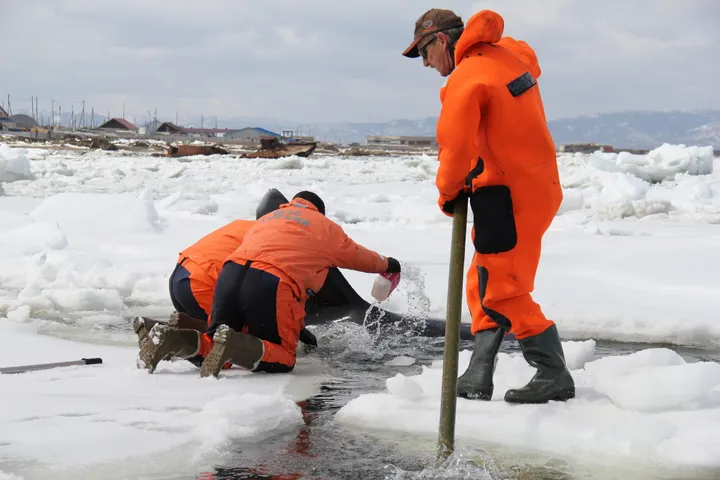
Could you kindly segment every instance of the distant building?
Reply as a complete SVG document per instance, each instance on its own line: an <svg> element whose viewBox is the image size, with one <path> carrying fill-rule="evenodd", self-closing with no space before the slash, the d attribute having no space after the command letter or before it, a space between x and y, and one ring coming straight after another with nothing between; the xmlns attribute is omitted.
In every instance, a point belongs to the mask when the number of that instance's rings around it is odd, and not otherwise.
<svg viewBox="0 0 720 480"><path fill-rule="evenodd" d="M612 146L608 145L602 145L594 143L585 143L581 144L575 144L559 145L556 151L563 153L587 153L585 154L593 153L599 151L606 153L615 152L615 150Z"/></svg>
<svg viewBox="0 0 720 480"><path fill-rule="evenodd" d="M282 138L283 142L288 143L310 143L315 142L315 136L300 136L294 135L294 130L283 130L282 134Z"/></svg>
<svg viewBox="0 0 720 480"><path fill-rule="evenodd" d="M173 134L174 135L187 133L185 128L176 125L170 122L163 122L156 130L156 132L161 133Z"/></svg>
<svg viewBox="0 0 720 480"><path fill-rule="evenodd" d="M98 129L119 131L128 132L128 131L136 133L138 132L138 128L127 120L120 118L112 118L98 127Z"/></svg>
<svg viewBox="0 0 720 480"><path fill-rule="evenodd" d="M24 114L14 114L9 120L14 123L16 128L25 129L29 130L35 128L39 126L38 122L32 117L28 115Z"/></svg>
<svg viewBox="0 0 720 480"><path fill-rule="evenodd" d="M245 144L256 145L260 144L262 138L273 138L282 139L281 135L265 129L257 127L249 127L241 129L230 131L223 136L223 139L238 140Z"/></svg>
<svg viewBox="0 0 720 480"><path fill-rule="evenodd" d="M436 137L432 136L366 136L366 142L368 145L389 146L403 146L426 147L437 147L437 142Z"/></svg>
<svg viewBox="0 0 720 480"><path fill-rule="evenodd" d="M0 106L0 130L7 130L13 128L15 128L15 123L10 120L9 116L2 106Z"/></svg>
<svg viewBox="0 0 720 480"><path fill-rule="evenodd" d="M227 133L232 131L231 129L205 128L182 127L183 129L183 133L194 137L224 137Z"/></svg>

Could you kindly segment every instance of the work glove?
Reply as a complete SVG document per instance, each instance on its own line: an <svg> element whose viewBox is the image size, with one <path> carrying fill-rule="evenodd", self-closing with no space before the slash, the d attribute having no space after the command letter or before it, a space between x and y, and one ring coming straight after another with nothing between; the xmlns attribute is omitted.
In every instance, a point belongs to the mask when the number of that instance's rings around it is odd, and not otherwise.
<svg viewBox="0 0 720 480"><path fill-rule="evenodd" d="M397 260L392 257L387 257L388 262L388 266L386 272L387 273L400 273L401 269L400 264Z"/></svg>
<svg viewBox="0 0 720 480"><path fill-rule="evenodd" d="M317 339L315 335L304 327L300 332L299 339L302 343L306 345L306 346L317 347Z"/></svg>
<svg viewBox="0 0 720 480"><path fill-rule="evenodd" d="M452 217L454 214L454 209L455 205L458 200L467 201L468 196L464 191L460 191L453 200L445 201L442 197L438 199L438 204L445 215Z"/></svg>
<svg viewBox="0 0 720 480"><path fill-rule="evenodd" d="M400 263L394 257L387 257L388 265L385 272L379 273L374 282L372 287L371 294L376 300L381 301L386 300L399 283L401 268Z"/></svg>
<svg viewBox="0 0 720 480"><path fill-rule="evenodd" d="M306 293L308 294L307 299L305 303L305 310L306 314L310 314L319 308L319 303L316 298L315 294L312 290L308 288Z"/></svg>

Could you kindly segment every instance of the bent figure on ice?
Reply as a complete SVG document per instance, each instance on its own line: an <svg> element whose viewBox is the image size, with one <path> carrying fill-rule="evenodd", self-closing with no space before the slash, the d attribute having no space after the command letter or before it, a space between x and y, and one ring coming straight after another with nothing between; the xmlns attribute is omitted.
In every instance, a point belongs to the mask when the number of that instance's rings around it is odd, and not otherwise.
<svg viewBox="0 0 720 480"><path fill-rule="evenodd" d="M138 359L138 367L147 368L152 372L159 361L154 358L160 351L147 345L143 348L150 331L154 328L153 338L168 329L178 330L195 330L204 333L208 327L217 279L225 259L240 246L247 232L257 221L238 219L213 231L179 253L178 260L169 280L169 295L175 310L167 323L145 317L135 317L132 321L133 328L138 337L139 346L144 353ZM258 205L256 212L256 219L279 208L288 201L277 189L270 189ZM300 333L300 341L307 345L317 346L317 341L313 333L304 328ZM205 356L201 354L185 358L199 368ZM163 357L168 360L174 355L170 354Z"/></svg>
<svg viewBox="0 0 720 480"><path fill-rule="evenodd" d="M231 363L255 372L291 372L294 367L299 336L304 325L305 303L309 295L321 288L331 267L347 268L368 273L399 272L400 266L396 259L386 258L357 244L348 237L341 227L326 217L324 203L315 193L301 192L278 210L262 217L246 234L240 247L228 256L219 274L214 294L209 327L205 334L192 330L175 330L173 335L161 335L144 342L146 362L150 368L169 353L187 358L199 354L205 358L201 366L201 376L217 376L224 364Z"/></svg>
<svg viewBox="0 0 720 480"><path fill-rule="evenodd" d="M506 392L505 401L516 403L542 403L552 400L564 401L575 396L574 381L566 366L557 328L531 297L540 256L542 240L561 204L562 196L554 143L548 128L537 79L541 74L535 51L526 43L503 35L504 19L494 11L484 10L471 17L466 25L451 10L431 9L421 16L415 24L414 39L403 55L410 58L422 57L424 66L436 69L447 81L440 91L442 106L437 127L439 161L436 182L439 193L438 205L446 215L452 216L455 199L469 197L474 223L471 233L475 251L468 273L466 289L476 347L467 369L458 380L458 396L490 400L493 394L494 363L505 333L512 332L520 344L525 360L538 371L526 386Z"/></svg>

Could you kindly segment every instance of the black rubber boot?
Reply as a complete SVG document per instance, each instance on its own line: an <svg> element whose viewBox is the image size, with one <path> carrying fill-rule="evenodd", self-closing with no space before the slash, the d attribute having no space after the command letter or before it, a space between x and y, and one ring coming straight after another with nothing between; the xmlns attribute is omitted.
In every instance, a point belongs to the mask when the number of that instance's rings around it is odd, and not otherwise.
<svg viewBox="0 0 720 480"><path fill-rule="evenodd" d="M223 366L228 362L244 368L248 370L252 370L257 367L264 353L264 345L262 341L256 337L242 332L237 332L226 325L220 325L215 332L213 338L213 348L201 365L200 376L203 377L212 376L217 377Z"/></svg>
<svg viewBox="0 0 720 480"><path fill-rule="evenodd" d="M149 332L142 342L137 360L137 368L146 369L152 374L160 361L175 357L189 359L199 354L200 348L200 332L190 329L174 329L162 324L156 324Z"/></svg>
<svg viewBox="0 0 720 480"><path fill-rule="evenodd" d="M475 336L475 343L474 350L467 369L458 379L457 388L457 396L470 399L491 400L494 388L493 379L496 357L502 344L505 333L503 329L498 327L477 332Z"/></svg>
<svg viewBox="0 0 720 480"><path fill-rule="evenodd" d="M529 364L537 369L536 373L527 385L521 388L508 390L505 395L505 401L511 403L545 403L551 401L564 401L575 397L575 390L574 381L566 366L562 347L556 326L553 325L540 334L517 341L520 345L525 359Z"/></svg>

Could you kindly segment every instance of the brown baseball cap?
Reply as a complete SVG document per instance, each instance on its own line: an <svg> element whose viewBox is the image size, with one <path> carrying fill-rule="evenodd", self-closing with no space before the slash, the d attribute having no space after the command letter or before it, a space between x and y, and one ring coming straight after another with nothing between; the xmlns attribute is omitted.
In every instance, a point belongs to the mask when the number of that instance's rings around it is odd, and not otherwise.
<svg viewBox="0 0 720 480"><path fill-rule="evenodd" d="M410 45L402 54L409 58L418 58L419 54L417 46L420 40L428 35L453 28L465 26L462 19L453 12L445 9L431 9L424 13L415 23L414 37L413 41Z"/></svg>

